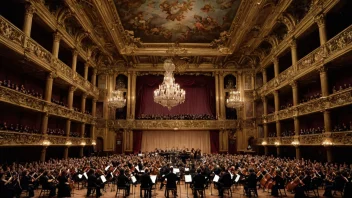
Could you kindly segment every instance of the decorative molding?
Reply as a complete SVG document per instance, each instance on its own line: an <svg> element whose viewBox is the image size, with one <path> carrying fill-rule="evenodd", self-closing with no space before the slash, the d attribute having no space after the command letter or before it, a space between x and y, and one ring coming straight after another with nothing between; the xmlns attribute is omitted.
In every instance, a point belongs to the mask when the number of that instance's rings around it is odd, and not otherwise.
<svg viewBox="0 0 352 198"><path fill-rule="evenodd" d="M44 140L48 140L52 146L65 145L67 141L71 141L72 145L69 146L80 146L83 139L85 141L87 146L92 144L92 140L89 138L80 138L61 136L56 136L39 134L23 133L4 131L0 131L0 147L3 146L22 146L26 145L39 146L43 145L42 142Z"/></svg>

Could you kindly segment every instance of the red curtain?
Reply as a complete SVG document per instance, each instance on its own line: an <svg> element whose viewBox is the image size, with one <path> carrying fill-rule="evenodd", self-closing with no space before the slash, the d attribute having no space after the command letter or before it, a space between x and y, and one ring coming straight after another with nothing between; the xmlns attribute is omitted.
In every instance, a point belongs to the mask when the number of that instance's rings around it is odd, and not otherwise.
<svg viewBox="0 0 352 198"><path fill-rule="evenodd" d="M139 153L140 150L141 152L142 139L143 131L135 130L133 132L133 153Z"/></svg>
<svg viewBox="0 0 352 198"><path fill-rule="evenodd" d="M163 80L163 76L147 75L145 76L138 76L137 79L136 90L137 90L136 113L137 118L143 114L146 115L177 115L181 114L196 115L200 115L204 114L209 115L215 115L215 81L214 77L208 76L203 76L185 75L175 76L175 80L180 86L180 87L186 91L186 98L184 103L172 108L170 112L166 107L164 107L159 104L155 103L153 97L154 91L161 84Z"/></svg>
<svg viewBox="0 0 352 198"><path fill-rule="evenodd" d="M210 141L211 149L211 153L218 153L219 151L219 131L217 130L211 130L210 133Z"/></svg>

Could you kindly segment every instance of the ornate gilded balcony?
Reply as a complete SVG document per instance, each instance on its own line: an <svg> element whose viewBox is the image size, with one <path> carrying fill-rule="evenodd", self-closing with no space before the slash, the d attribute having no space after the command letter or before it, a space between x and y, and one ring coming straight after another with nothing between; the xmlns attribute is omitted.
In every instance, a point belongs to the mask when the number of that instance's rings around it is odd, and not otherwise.
<svg viewBox="0 0 352 198"><path fill-rule="evenodd" d="M319 47L301 59L297 63L297 72L294 71L292 66L282 72L276 77L272 79L268 82L258 89L257 93L260 95L264 95L269 94L272 90L277 89L286 85L293 80L298 79L302 76L312 71L316 70L323 64L325 64L339 57L352 50L352 25L351 25L330 40L322 46Z"/></svg>
<svg viewBox="0 0 352 198"><path fill-rule="evenodd" d="M31 146L38 146L42 145L51 146L49 145L58 146L65 146L67 142L71 142L70 146L82 146L81 142L85 142L87 146L92 144L92 140L89 138L77 138L73 137L55 136L49 135L45 136L41 134L35 134L19 132L0 131L0 146L24 146L22 145ZM45 139L46 143L42 143Z"/></svg>
<svg viewBox="0 0 352 198"><path fill-rule="evenodd" d="M0 101L18 106L33 110L40 112L46 112L50 115L55 115L60 117L67 118L80 122L84 122L90 124L94 124L95 122L94 118L90 115L79 112L74 111L60 105L49 103L41 99L34 97L30 95L24 94L15 90L0 86Z"/></svg>
<svg viewBox="0 0 352 198"><path fill-rule="evenodd" d="M0 16L0 42L4 45L13 50L19 54L24 54L24 57L28 59L42 67L46 70L56 73L59 77L64 79L68 82L72 84L77 85L83 90L96 98L98 96L99 92L98 88L94 86L87 80L86 80L75 72L73 72L71 68L64 63L58 59L53 57L52 54L32 39L25 36L23 32L7 20L2 16Z"/></svg>
<svg viewBox="0 0 352 198"><path fill-rule="evenodd" d="M108 120L107 122L108 128L116 130L121 129L139 129L144 130L142 129L173 130L199 130L232 129L239 128L242 124L242 120ZM97 126L104 126L105 122L104 120L99 120Z"/></svg>

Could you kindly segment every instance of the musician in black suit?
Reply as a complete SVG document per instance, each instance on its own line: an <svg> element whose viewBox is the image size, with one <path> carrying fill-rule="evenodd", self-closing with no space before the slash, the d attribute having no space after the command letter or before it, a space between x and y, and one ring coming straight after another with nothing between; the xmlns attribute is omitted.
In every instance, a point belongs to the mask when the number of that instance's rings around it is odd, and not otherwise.
<svg viewBox="0 0 352 198"><path fill-rule="evenodd" d="M223 171L221 174L221 176L217 184L218 188L219 196L222 197L223 197L223 188L226 188L231 187L232 183L231 175L230 174L228 170L227 171Z"/></svg>
<svg viewBox="0 0 352 198"><path fill-rule="evenodd" d="M125 173L124 169L121 169L120 172L119 176L117 178L117 187L122 187L126 188L126 196L129 196L130 192L130 179L123 173Z"/></svg>
<svg viewBox="0 0 352 198"><path fill-rule="evenodd" d="M197 174L194 176L192 181L194 190L193 191L194 197L196 198L198 195L197 191L194 189L204 189L205 187L206 181L205 177L202 173L200 168L197 169ZM202 193L201 197L205 196Z"/></svg>
<svg viewBox="0 0 352 198"><path fill-rule="evenodd" d="M147 167L145 170L145 172L140 178L141 185L140 188L147 189L146 191L145 189L144 197L148 197L150 198L151 196L151 191L153 183L150 177L149 170ZM140 191L140 197L142 197L142 191Z"/></svg>
<svg viewBox="0 0 352 198"><path fill-rule="evenodd" d="M58 186L58 197L71 197L71 190L69 184L67 173L64 169L61 173L61 174L58 178L59 183Z"/></svg>
<svg viewBox="0 0 352 198"><path fill-rule="evenodd" d="M257 179L257 177L253 169L249 169L249 174L246 178L245 180L245 184L244 188L247 195L249 195L250 194L248 189L251 188L252 188L256 189Z"/></svg>
<svg viewBox="0 0 352 198"><path fill-rule="evenodd" d="M32 180L29 174L29 171L25 170L22 174L22 176L20 181L22 189L23 190L27 190L28 192L29 197L34 197L34 186L30 184Z"/></svg>
<svg viewBox="0 0 352 198"><path fill-rule="evenodd" d="M176 183L178 180L178 178L176 174L174 173L173 172L173 168L170 168L170 172L164 177L167 179L166 188L175 188L176 190L174 192L175 196L177 196L177 188Z"/></svg>
<svg viewBox="0 0 352 198"><path fill-rule="evenodd" d="M101 196L102 195L100 191L101 185L100 187L100 183L97 178L95 174L95 171L92 169L90 169L88 173L88 180L87 197L90 196L92 188L96 188L96 196L97 198Z"/></svg>
<svg viewBox="0 0 352 198"><path fill-rule="evenodd" d="M40 178L40 182L42 186L43 190L44 189L50 190L49 197L54 197L56 194L56 185L52 182L54 181L53 179L49 179L48 175L48 171L45 171L41 177Z"/></svg>

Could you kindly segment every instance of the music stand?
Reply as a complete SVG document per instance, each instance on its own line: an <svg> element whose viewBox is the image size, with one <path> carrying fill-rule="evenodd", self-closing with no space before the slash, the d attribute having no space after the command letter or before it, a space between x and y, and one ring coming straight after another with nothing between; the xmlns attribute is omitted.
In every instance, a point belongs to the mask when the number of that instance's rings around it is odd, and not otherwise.
<svg viewBox="0 0 352 198"><path fill-rule="evenodd" d="M186 184L191 184L192 183L192 179L191 175L185 175L185 183L187 194L187 198L188 198L188 185Z"/></svg>

